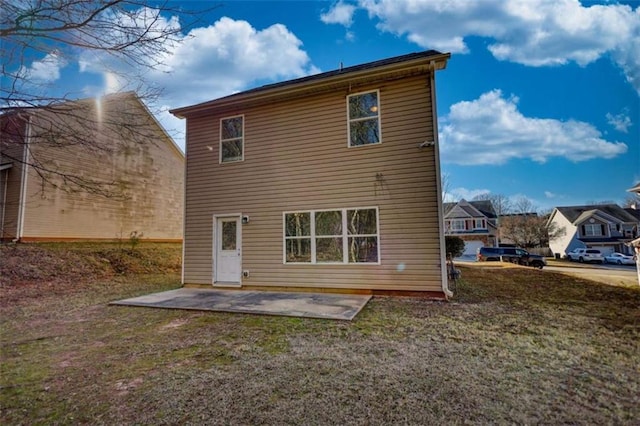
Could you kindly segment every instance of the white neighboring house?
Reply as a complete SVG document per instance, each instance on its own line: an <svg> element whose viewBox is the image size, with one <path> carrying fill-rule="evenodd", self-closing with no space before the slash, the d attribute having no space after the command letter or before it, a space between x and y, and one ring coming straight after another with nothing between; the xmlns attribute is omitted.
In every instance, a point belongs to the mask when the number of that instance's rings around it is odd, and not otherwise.
<svg viewBox="0 0 640 426"><path fill-rule="evenodd" d="M445 235L457 236L461 238L465 241L465 248L464 255L475 255L478 248L486 246L497 246L497 237L498 233L497 226L497 216L490 200L473 201L469 202L463 199L456 203L444 203L443 207L444 211L444 217Z"/></svg>
<svg viewBox="0 0 640 426"><path fill-rule="evenodd" d="M632 209L626 209L614 204L606 204L604 205L593 205L556 207L550 216L549 223L554 223L559 228L565 228L565 234L549 243L550 248L555 255L565 257L566 253L578 248L591 248L600 250L605 255L615 252L631 254L631 249L625 244L637 237L640 224L639 212Z"/></svg>
<svg viewBox="0 0 640 426"><path fill-rule="evenodd" d="M638 277L638 282L640 286L640 238L637 238L629 243L629 245L634 252L636 257L636 269ZM640 183L637 187L640 194Z"/></svg>

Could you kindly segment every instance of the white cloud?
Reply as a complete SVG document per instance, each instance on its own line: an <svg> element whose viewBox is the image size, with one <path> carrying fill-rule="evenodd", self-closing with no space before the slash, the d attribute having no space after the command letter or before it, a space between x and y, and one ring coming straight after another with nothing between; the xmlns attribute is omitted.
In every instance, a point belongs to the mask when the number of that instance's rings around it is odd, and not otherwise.
<svg viewBox="0 0 640 426"><path fill-rule="evenodd" d="M320 16L321 21L327 24L340 24L349 27L353 22L353 15L356 9L354 5L344 3L343 1L339 1L333 5L328 12L324 13Z"/></svg>
<svg viewBox="0 0 640 426"><path fill-rule="evenodd" d="M60 70L66 66L67 62L59 53L54 51L46 55L43 59L35 61L28 67L22 69L22 73L24 76L25 80L30 80L35 83L51 83L57 81L60 77Z"/></svg>
<svg viewBox="0 0 640 426"><path fill-rule="evenodd" d="M282 24L275 24L260 30L245 21L224 17L209 26L193 28L179 40L167 42L160 58L162 64L146 74L145 79L162 88L162 96L158 103L179 107L209 100L235 93L260 83L299 77L320 72L312 64L308 55L302 48L302 42ZM136 74L134 69L129 69L127 64L115 63L107 57L98 57L92 52L84 52L79 59L80 70L84 72L100 73L104 75L105 87L97 91L96 95L121 90L138 89L138 81L127 82L123 77ZM184 121L178 121L168 113L161 113L157 119L168 129L184 128ZM160 18L159 26L175 26L178 22L173 18L167 20ZM183 136L179 134L175 137L179 145L184 147Z"/></svg>
<svg viewBox="0 0 640 426"><path fill-rule="evenodd" d="M631 120L626 111L621 113L614 116L613 114L607 112L606 116L608 123L614 127L618 132L628 133L628 129L632 124Z"/></svg>
<svg viewBox="0 0 640 426"><path fill-rule="evenodd" d="M347 31L345 35L345 39L348 41L352 41L351 42L355 40L355 33L351 31Z"/></svg>
<svg viewBox="0 0 640 426"><path fill-rule="evenodd" d="M564 121L542 118L526 117L517 109L518 98L512 96L506 99L499 89L482 94L477 100L460 102L451 106L449 113L441 118L440 135L442 157L444 162L468 165L495 164L503 164L513 159L529 159L542 163L553 157L561 157L577 162L597 158L612 158L626 152L628 147L623 143L604 140L601 133L591 124L574 120Z"/></svg>
<svg viewBox="0 0 640 426"><path fill-rule="evenodd" d="M358 5L379 21L377 26L380 30L406 36L411 41L423 47L459 53L467 53L469 49L464 39L471 36L485 37L494 41L487 47L496 58L531 66L563 65L571 61L584 66L607 54L622 68L628 80L640 94L640 6L634 9L627 5L614 4L585 6L577 0L486 0L480 1L458 0L359 0Z"/></svg>
<svg viewBox="0 0 640 426"><path fill-rule="evenodd" d="M551 199L558 197L558 195L550 191L544 191L544 194L546 198Z"/></svg>
<svg viewBox="0 0 640 426"><path fill-rule="evenodd" d="M175 98L182 98L184 102L189 103L211 99L245 89L255 81L294 78L318 72L311 64L307 53L301 49L302 42L282 24L275 24L262 30L257 30L247 22L224 17L210 26L191 30L184 40L165 58L165 68L151 76L155 81L163 86L168 94Z"/></svg>
<svg viewBox="0 0 640 426"><path fill-rule="evenodd" d="M246 89L257 82L279 80L298 77L319 72L310 62L308 55L302 48L302 42L282 24L276 24L262 30L257 30L247 22L224 17L210 26L191 30L182 43L176 46L165 59L165 67L149 76L154 82L163 88L163 101L176 107L188 105L213 99ZM168 115L161 115L160 120L168 129L175 128L176 121ZM175 137L179 145L183 145L182 136Z"/></svg>

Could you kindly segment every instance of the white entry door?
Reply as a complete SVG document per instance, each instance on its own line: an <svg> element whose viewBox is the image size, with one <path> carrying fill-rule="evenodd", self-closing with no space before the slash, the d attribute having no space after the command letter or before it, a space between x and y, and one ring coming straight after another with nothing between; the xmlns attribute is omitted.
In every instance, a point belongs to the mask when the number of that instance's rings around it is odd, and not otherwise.
<svg viewBox="0 0 640 426"><path fill-rule="evenodd" d="M221 217L216 219L215 245L216 249L214 264L215 278L215 283L223 283L240 284L241 280L242 257L241 254L241 221L240 217Z"/></svg>

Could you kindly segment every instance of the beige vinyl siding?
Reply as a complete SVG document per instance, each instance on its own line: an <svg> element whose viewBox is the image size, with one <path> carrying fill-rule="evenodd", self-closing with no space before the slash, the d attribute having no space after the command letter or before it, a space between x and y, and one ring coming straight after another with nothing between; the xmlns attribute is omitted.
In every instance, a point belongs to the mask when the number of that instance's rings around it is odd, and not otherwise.
<svg viewBox="0 0 640 426"><path fill-rule="evenodd" d="M239 212L250 217L250 222L242 228L242 269L250 271L250 277L243 280L243 286L318 287L349 289L442 291L434 148L419 148L419 143L434 139L428 74L415 77L358 87L357 92L380 89L380 111L382 143L348 148L346 90L252 108L226 109L207 116L188 118L187 175L184 284L212 284L213 216ZM379 207L380 265L283 264L283 211ZM243 113L245 120L244 162L218 165L219 118Z"/></svg>
<svg viewBox="0 0 640 426"><path fill-rule="evenodd" d="M0 163L11 163L12 167L0 172L0 239L11 240L17 238L18 234L23 171L22 159L24 158L25 144L25 131L26 125L24 120L16 120L6 117L2 122L2 128L0 132Z"/></svg>
<svg viewBox="0 0 640 426"><path fill-rule="evenodd" d="M44 180L33 168L29 169L25 216L24 236L25 240L52 239L121 239L128 240L131 232L143 233L143 239L180 241L182 237L184 158L163 131L156 124L146 125L150 133L151 143L137 143L133 140L123 140L122 136L106 128L95 128L94 137L100 139L111 150L92 150L79 145L57 147L47 143L41 137L40 123L47 122L41 116L34 118L33 130L35 134L31 148L34 156L45 163L48 168L81 175L87 178L113 184L112 190L121 191L124 196L103 196L84 191L68 192L59 187L65 185L60 177L49 175ZM118 114L125 111L129 118L137 120L149 115L134 97L103 105L102 114ZM74 125L71 119L68 125Z"/></svg>

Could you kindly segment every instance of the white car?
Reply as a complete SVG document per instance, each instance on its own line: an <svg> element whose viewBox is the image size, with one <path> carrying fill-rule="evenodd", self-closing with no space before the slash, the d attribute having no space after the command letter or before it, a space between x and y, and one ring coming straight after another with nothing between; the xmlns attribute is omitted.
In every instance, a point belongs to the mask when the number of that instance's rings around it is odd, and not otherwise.
<svg viewBox="0 0 640 426"><path fill-rule="evenodd" d="M636 262L634 256L624 254L615 252L608 255L604 257L604 262L609 263L621 265L623 264L628 265L634 265Z"/></svg>
<svg viewBox="0 0 640 426"><path fill-rule="evenodd" d="M572 251L567 253L567 258L571 261L578 261L581 263L585 262L590 263L594 262L603 263L604 259L600 251L595 249L576 248Z"/></svg>

